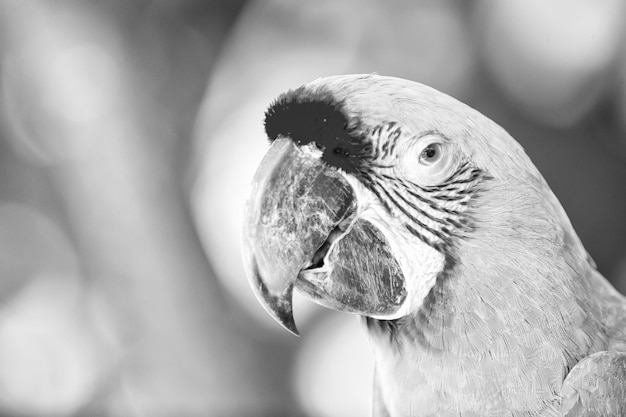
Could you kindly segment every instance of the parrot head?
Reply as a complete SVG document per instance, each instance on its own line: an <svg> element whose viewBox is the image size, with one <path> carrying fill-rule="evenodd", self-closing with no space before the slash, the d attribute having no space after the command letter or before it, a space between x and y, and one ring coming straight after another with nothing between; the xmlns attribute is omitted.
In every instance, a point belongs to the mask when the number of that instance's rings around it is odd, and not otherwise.
<svg viewBox="0 0 626 417"><path fill-rule="evenodd" d="M254 293L268 312L286 329L297 335L292 310L292 297L294 288L323 306L380 320L395 320L417 312L437 282L462 263L472 245L498 247L498 237L508 239L500 230L524 227L525 216L519 215L521 207L546 204L547 218L561 218L559 203L544 203L543 190L547 186L518 143L493 121L453 98L421 84L397 78L374 75L346 75L319 79L282 95L267 109L265 127L271 146L255 174L245 212L243 231L243 256L247 275ZM473 268L479 268L482 260L473 258Z"/></svg>

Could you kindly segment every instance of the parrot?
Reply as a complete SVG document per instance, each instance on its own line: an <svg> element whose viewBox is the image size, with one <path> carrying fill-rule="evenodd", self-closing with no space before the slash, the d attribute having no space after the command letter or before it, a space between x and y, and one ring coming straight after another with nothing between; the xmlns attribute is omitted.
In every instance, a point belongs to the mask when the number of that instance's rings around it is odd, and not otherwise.
<svg viewBox="0 0 626 417"><path fill-rule="evenodd" d="M556 196L518 142L504 128L461 101L418 82L375 74L351 74L320 78L279 95L266 110L264 125L269 147L253 177L245 205L242 226L242 258L251 289L266 311L288 331L298 336L292 305L294 290L326 308L357 315L367 336L374 360L372 413L375 417L450 416L626 416L626 299L597 270Z"/></svg>

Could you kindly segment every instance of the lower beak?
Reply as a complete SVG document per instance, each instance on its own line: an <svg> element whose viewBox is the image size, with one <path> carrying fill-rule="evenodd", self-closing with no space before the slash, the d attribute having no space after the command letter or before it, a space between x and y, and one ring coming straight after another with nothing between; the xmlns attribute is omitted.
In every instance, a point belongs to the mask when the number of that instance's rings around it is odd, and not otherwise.
<svg viewBox="0 0 626 417"><path fill-rule="evenodd" d="M325 307L361 314L382 315L396 312L406 296L402 272L381 231L365 220L357 218L357 199L354 190L342 173L319 158L298 148L289 138L279 137L274 142L256 172L244 216L243 243L244 264L253 291L268 313L290 332L298 334L292 311L292 299L294 286Z"/></svg>

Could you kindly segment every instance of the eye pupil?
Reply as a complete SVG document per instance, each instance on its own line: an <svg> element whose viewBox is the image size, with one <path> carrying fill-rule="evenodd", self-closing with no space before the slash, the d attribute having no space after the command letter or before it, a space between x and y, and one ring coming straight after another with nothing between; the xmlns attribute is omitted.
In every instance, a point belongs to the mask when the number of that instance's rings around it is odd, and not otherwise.
<svg viewBox="0 0 626 417"><path fill-rule="evenodd" d="M441 151L440 147L438 143L433 143L424 148L421 153L419 158L421 163L428 165L433 164L441 158Z"/></svg>

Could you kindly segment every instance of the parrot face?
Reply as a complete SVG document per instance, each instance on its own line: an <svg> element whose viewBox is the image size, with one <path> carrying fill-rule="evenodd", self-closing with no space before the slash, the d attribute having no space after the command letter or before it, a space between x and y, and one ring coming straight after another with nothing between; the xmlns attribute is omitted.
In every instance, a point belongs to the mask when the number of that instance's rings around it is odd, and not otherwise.
<svg viewBox="0 0 626 417"><path fill-rule="evenodd" d="M512 171L499 173L502 179L532 175L525 169L514 172L526 158L518 144L495 124L454 99L420 84L395 78L367 75L332 77L318 80L279 97L267 112L265 126L272 146L256 172L246 211L243 238L244 260L253 291L269 313L291 332L297 333L292 313L291 300L294 287L323 306L379 319L397 319L417 311L440 275L455 263L455 249L459 241L470 237L478 220L474 212L496 169L490 158L512 161ZM486 145L486 152L477 152L477 144ZM511 145L514 152L500 150Z"/></svg>
<svg viewBox="0 0 626 417"><path fill-rule="evenodd" d="M328 308L362 315L375 358L374 411L379 416L449 415L573 415L574 411L599 415L626 415L624 364L626 360L626 301L596 270L560 204L519 144L494 122L459 101L423 85L396 78L373 75L348 75L319 79L280 96L267 111L265 125L271 146L255 175L245 213L243 236L244 263L253 291L269 313L288 330L297 335L292 312L292 296L294 288Z"/></svg>

